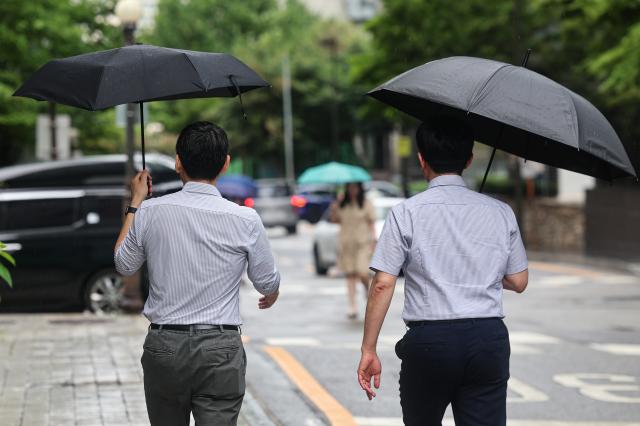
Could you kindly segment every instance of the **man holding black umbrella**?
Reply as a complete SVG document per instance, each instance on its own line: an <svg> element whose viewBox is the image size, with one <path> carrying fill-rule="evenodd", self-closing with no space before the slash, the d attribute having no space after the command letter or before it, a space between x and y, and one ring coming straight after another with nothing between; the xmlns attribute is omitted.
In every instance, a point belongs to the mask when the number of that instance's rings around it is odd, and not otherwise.
<svg viewBox="0 0 640 426"><path fill-rule="evenodd" d="M196 122L183 129L176 144L176 170L185 184L182 191L162 197L146 200L148 172L142 171L131 182L132 196L126 219L115 247L115 268L124 275L131 275L147 261L150 287L143 314L152 322L145 342L142 361L147 409L152 426L188 426L191 411L197 425L235 425L245 392L246 357L240 336L239 287L245 267L254 286L263 295L258 304L260 309L270 308L277 300L280 279L262 222L254 210L239 206L222 198L215 186L216 180L229 167L228 142L225 130L209 122Z"/></svg>
<svg viewBox="0 0 640 426"><path fill-rule="evenodd" d="M376 352L377 339L393 295L397 277L403 270L405 275L405 301L403 315L408 331L396 346L396 353L402 361L400 376L400 393L404 424L409 425L440 425L447 406L451 404L457 426L506 425L506 400L510 350L508 332L503 322L502 289L523 292L528 282L527 258L513 211L508 205L468 189L460 175L472 162L473 132L465 123L448 117L437 117L420 125L416 134L420 165L429 185L428 189L393 208L387 219L371 263L371 269L376 272L371 288L367 307L361 359L358 369L358 381L370 400L376 396L374 388L380 387L381 364Z"/></svg>

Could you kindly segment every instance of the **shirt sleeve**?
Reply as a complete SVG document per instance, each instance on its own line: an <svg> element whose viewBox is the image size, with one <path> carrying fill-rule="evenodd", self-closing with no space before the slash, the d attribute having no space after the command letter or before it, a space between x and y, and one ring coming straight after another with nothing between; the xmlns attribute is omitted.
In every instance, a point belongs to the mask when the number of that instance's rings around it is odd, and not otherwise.
<svg viewBox="0 0 640 426"><path fill-rule="evenodd" d="M518 224L513 211L509 208L510 215L509 216L510 222L509 249L509 253L505 275L515 274L523 271L528 268L528 261L525 248L521 236Z"/></svg>
<svg viewBox="0 0 640 426"><path fill-rule="evenodd" d="M260 218L256 215L256 220L247 250L248 262L247 274L253 285L257 291L264 295L268 295L274 293L279 289L280 281L280 275L276 267L275 262L270 245L267 238L266 232Z"/></svg>
<svg viewBox="0 0 640 426"><path fill-rule="evenodd" d="M144 209L140 208L134 216L133 222L122 244L119 246L114 255L114 261L116 269L121 275L129 276L135 273L144 263L146 259L142 236L144 228L144 224L145 214Z"/></svg>
<svg viewBox="0 0 640 426"><path fill-rule="evenodd" d="M401 223L398 219L398 213L394 207L389 214L386 220L370 264L370 269L387 273L398 277L405 264L409 251L409 245L405 235L403 235Z"/></svg>

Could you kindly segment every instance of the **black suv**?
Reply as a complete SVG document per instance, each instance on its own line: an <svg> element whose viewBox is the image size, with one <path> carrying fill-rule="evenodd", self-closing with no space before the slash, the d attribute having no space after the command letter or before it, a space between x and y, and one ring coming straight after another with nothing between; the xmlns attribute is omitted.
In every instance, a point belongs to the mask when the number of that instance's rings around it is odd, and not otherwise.
<svg viewBox="0 0 640 426"><path fill-rule="evenodd" d="M124 184L125 155L104 155L64 161L25 164L0 169L0 240L6 244L9 252L16 258L17 266L12 269L14 289L0 284L0 311L67 309L88 309L95 312L109 312L119 310L123 297L123 280L113 267L113 246L122 222L122 198L128 193ZM153 177L153 196L159 196L179 190L182 186L175 172L172 158L157 154L148 154L146 164ZM136 158L136 168L140 169L140 159Z"/></svg>

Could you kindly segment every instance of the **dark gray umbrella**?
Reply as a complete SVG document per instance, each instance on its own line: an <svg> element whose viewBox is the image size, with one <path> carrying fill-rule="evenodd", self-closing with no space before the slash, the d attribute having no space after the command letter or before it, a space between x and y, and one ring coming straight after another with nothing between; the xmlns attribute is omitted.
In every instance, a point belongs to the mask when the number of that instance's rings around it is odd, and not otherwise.
<svg viewBox="0 0 640 426"><path fill-rule="evenodd" d="M440 114L454 115L473 126L475 140L527 159L607 180L636 174L623 145L611 125L599 110L584 98L552 80L525 68L491 60L469 57L453 57L430 62L412 69L392 79L367 94L421 120Z"/></svg>
<svg viewBox="0 0 640 426"><path fill-rule="evenodd" d="M17 90L13 95L53 102L94 111L128 103L139 103L141 113L143 103L151 101L214 97L232 97L253 89L269 86L267 82L248 66L231 55L220 53L210 53L167 48L148 45L133 45L125 47L53 60L44 65ZM144 160L144 133L142 133L143 164Z"/></svg>

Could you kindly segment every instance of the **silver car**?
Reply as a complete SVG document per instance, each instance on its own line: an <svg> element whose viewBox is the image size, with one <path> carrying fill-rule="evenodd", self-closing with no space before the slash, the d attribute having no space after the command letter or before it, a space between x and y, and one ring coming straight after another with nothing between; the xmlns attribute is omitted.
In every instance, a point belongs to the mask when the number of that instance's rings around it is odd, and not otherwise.
<svg viewBox="0 0 640 426"><path fill-rule="evenodd" d="M321 219L315 227L313 243L314 264L317 275L326 275L329 269L337 263L337 247L339 230L340 225L329 221L329 209L327 209ZM388 214L392 207L404 201L404 198L396 197L369 197L370 202L372 203L376 212L376 221L375 225L376 231L376 236L379 237Z"/></svg>
<svg viewBox="0 0 640 426"><path fill-rule="evenodd" d="M281 226L286 228L288 234L295 234L297 229L298 215L296 210L298 203L292 187L285 179L260 179L256 181L258 189L256 198L250 201L246 200L244 204L254 208L259 215L265 227L272 227Z"/></svg>

